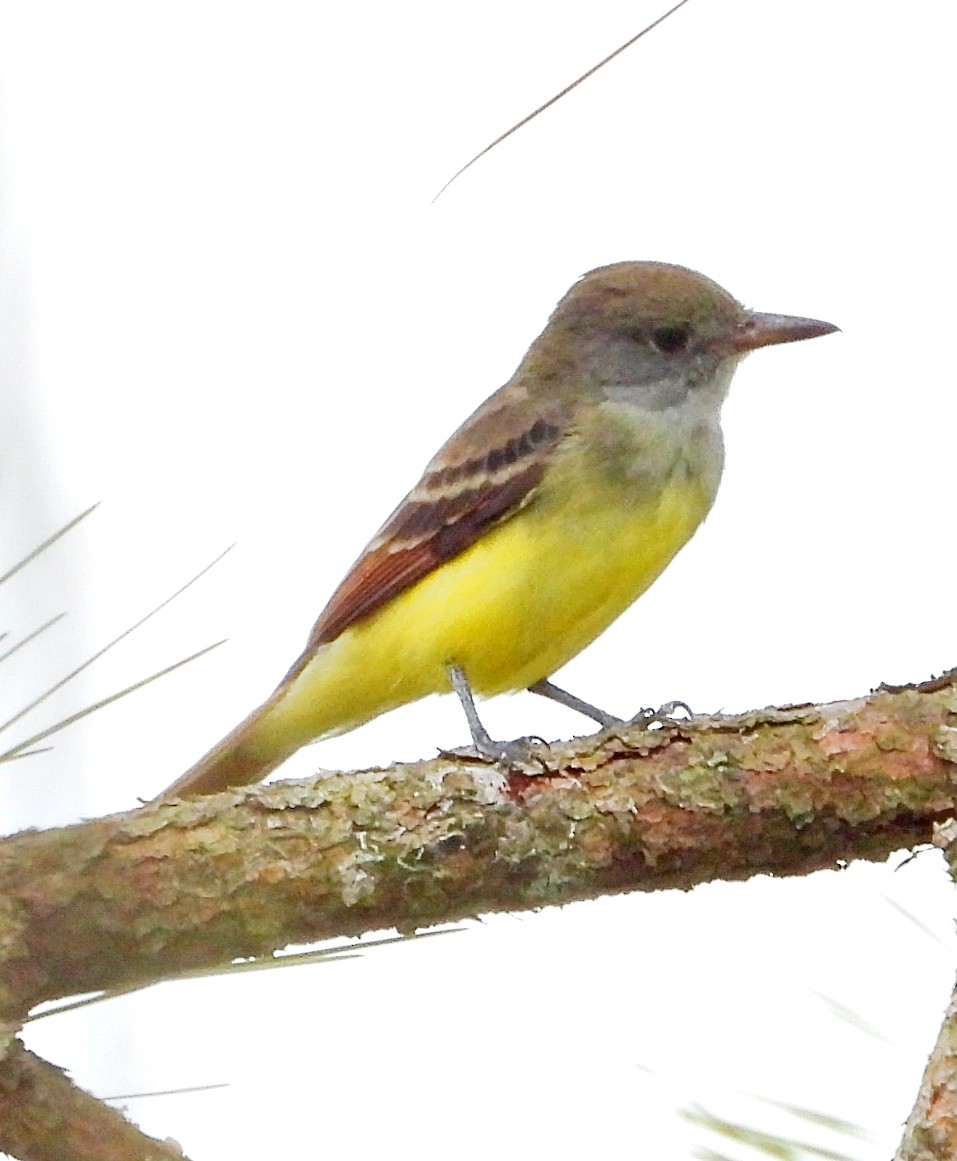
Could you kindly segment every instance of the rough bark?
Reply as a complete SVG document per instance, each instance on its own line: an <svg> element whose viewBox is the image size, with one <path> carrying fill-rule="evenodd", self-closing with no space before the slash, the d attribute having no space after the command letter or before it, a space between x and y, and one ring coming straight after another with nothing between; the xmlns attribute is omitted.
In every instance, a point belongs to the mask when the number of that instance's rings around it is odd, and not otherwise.
<svg viewBox="0 0 957 1161"><path fill-rule="evenodd" d="M799 874L931 841L933 825L947 818L957 805L957 688L942 682L819 707L797 707L589 737L541 751L547 773L505 775L488 765L451 758L238 791L156 806L43 833L27 832L0 843L0 1010L13 1020L41 1001L102 988L124 987L241 956L265 955L284 945L393 927L404 931L486 912L535 908L611 892L690 886L715 878L737 879L756 873Z"/></svg>
<svg viewBox="0 0 957 1161"><path fill-rule="evenodd" d="M935 1045L928 1062L914 1108L907 1123L903 1139L894 1161L952 1161L957 1155L957 989L955 987ZM952 819L937 829L934 842L945 851L953 879L957 880L957 822Z"/></svg>
<svg viewBox="0 0 957 1161"><path fill-rule="evenodd" d="M690 886L716 878L741 879L756 873L799 874L860 859L883 859L893 851L932 841L934 828L957 811L957 674L918 686L879 690L855 701L761 711L737 717L698 718L653 731L625 728L542 749L540 774L508 773L459 757L241 790L160 805L56 830L24 833L0 842L0 1014L12 1029L36 1003L81 992L127 987L299 943L393 927L403 931L494 911L536 908L613 892Z"/></svg>
<svg viewBox="0 0 957 1161"><path fill-rule="evenodd" d="M157 1141L144 1135L113 1108L80 1090L64 1072L24 1049L17 1040L10 1040L0 1064L0 1150L25 1161L186 1161L176 1143Z"/></svg>

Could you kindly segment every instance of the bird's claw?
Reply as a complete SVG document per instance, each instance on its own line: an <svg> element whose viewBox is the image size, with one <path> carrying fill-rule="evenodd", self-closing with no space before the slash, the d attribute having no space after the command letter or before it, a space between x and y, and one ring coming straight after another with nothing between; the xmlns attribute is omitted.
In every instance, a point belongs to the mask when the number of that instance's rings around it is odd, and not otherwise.
<svg viewBox="0 0 957 1161"><path fill-rule="evenodd" d="M672 725L676 720L676 711L681 710L686 718L692 717L692 711L685 701L674 700L666 703L656 709L648 708L641 709L626 723L648 729L655 725L664 726Z"/></svg>
<svg viewBox="0 0 957 1161"><path fill-rule="evenodd" d="M536 745L547 745L546 739L536 735L529 735L514 739L501 741L490 739L475 747L477 753L487 760L513 768L521 769L529 765L540 766L543 770L547 770L547 766L543 759L533 751Z"/></svg>
<svg viewBox="0 0 957 1161"><path fill-rule="evenodd" d="M548 773L548 766L542 756L534 752L534 747L538 745L548 745L547 740L535 734L510 740L501 741L490 738L473 740L472 746L457 748L449 751L439 750L440 756L458 759L474 759L503 766L522 773Z"/></svg>

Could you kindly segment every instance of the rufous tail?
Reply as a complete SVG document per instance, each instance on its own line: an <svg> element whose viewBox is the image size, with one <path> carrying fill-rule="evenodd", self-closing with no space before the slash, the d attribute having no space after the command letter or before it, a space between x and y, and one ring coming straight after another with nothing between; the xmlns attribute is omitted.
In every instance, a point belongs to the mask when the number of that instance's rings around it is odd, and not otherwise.
<svg viewBox="0 0 957 1161"><path fill-rule="evenodd" d="M271 698L253 712L158 796L153 801L163 801L176 797L211 794L236 786L245 785L262 780L301 746L301 741L293 742L286 746L264 743L260 727L274 704L275 698Z"/></svg>

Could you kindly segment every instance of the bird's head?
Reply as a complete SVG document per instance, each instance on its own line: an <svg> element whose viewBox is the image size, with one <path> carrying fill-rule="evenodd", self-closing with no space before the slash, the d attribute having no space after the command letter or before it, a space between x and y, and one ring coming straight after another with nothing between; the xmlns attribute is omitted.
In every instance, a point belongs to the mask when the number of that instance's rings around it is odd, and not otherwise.
<svg viewBox="0 0 957 1161"><path fill-rule="evenodd" d="M583 276L558 303L545 329L528 354L538 376L575 383L578 387L613 394L630 393L650 407L668 407L682 400L698 386L723 396L736 363L744 354L759 347L802 340L838 330L833 324L811 319L750 311L709 278L688 269L658 262L623 262L597 269Z"/></svg>

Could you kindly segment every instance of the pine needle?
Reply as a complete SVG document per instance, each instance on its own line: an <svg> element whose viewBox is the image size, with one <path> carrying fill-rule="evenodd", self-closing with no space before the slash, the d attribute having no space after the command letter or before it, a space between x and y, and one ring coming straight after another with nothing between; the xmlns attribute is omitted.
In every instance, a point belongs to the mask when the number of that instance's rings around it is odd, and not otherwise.
<svg viewBox="0 0 957 1161"><path fill-rule="evenodd" d="M4 662L22 648L39 637L43 633L66 616L66 612L61 612L30 633L0 656L0 663ZM9 635L5 632L0 638L2 639Z"/></svg>
<svg viewBox="0 0 957 1161"><path fill-rule="evenodd" d="M231 549L231 545L171 595L129 627L115 637L100 649L6 721L0 724L0 732L4 731L24 717L75 678L167 606L196 582L221 560ZM141 682L120 693L113 695L100 704L104 705L149 682L216 646L210 646L200 652ZM93 708L83 711L80 716L93 712ZM67 721L77 720L75 716ZM47 736L44 734L37 737Z"/></svg>
<svg viewBox="0 0 957 1161"><path fill-rule="evenodd" d="M44 541L4 574L0 578L0 586L14 576L33 560L44 552L95 510L99 505L99 501L71 520L58 531Z"/></svg>
<svg viewBox="0 0 957 1161"><path fill-rule="evenodd" d="M362 957L365 951L385 946L460 932L463 927L443 927L443 928L404 935L384 936L347 943L340 943L303 952L281 953L271 956L243 959L210 968L196 968L169 976L161 980L151 981L149 986L156 984L305 965L322 962L338 962ZM62 1014L141 990L144 985L135 984L129 986L77 997L43 1007L40 1011L28 1016L25 1023L34 1023L49 1016Z"/></svg>
<svg viewBox="0 0 957 1161"><path fill-rule="evenodd" d="M462 175L478 161L515 133L559 101L629 48L685 5L689 0L680 0L675 5L605 57L533 111L524 117L473 156L470 160L454 173L440 189L432 200L432 204Z"/></svg>
<svg viewBox="0 0 957 1161"><path fill-rule="evenodd" d="M44 751L27 749L86 717L180 668L206 654L224 643L225 639L208 646L114 693L59 721L53 725L35 734L0 754L0 762L6 762Z"/></svg>

